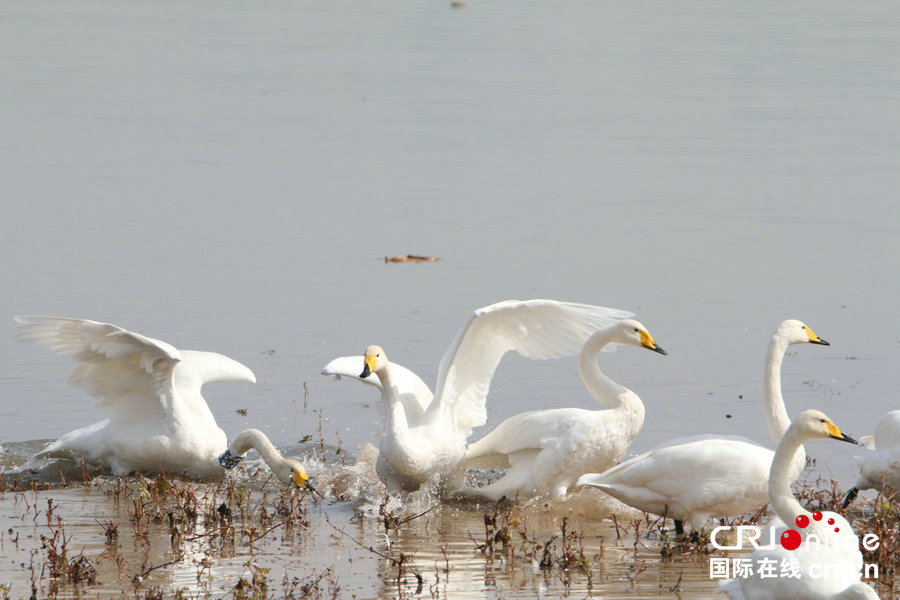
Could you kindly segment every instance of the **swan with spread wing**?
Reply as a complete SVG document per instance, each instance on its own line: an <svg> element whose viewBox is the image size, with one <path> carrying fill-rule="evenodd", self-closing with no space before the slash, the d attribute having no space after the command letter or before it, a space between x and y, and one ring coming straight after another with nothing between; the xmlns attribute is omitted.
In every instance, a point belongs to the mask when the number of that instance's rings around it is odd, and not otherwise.
<svg viewBox="0 0 900 600"><path fill-rule="evenodd" d="M467 449L464 462L466 467L507 469L501 478L482 487L465 486L456 490L464 494L477 495L497 500L503 496L521 495L526 497L547 494L554 498L564 497L584 472L607 469L621 458L643 425L645 407L637 394L606 377L597 364L600 353L612 342L648 349L666 356L666 351L657 345L644 325L632 319L624 319L602 328L589 338L579 354L579 373L587 389L602 408L598 410L579 408L559 408L530 411L510 417Z"/></svg>
<svg viewBox="0 0 900 600"><path fill-rule="evenodd" d="M493 375L503 355L510 350L533 359L550 359L577 354L586 340L597 330L615 321L630 317L632 313L616 309L550 300L509 300L478 309L470 317L446 352L439 367L436 391L432 399L428 398L427 387L410 371L388 361L384 350L377 346L367 347L360 373L340 371L333 360L323 372L330 375L351 375L363 380L377 374L388 414L387 430L381 442L377 471L390 490L412 491L429 482L455 480L448 488L459 486L464 475L460 466L472 429L486 422L486 399ZM337 359L347 366L360 364L346 359Z"/></svg>
<svg viewBox="0 0 900 600"><path fill-rule="evenodd" d="M257 381L251 370L235 360L214 352L179 350L167 343L132 332L111 324L82 319L44 316L19 316L17 338L34 342L74 361L76 366L69 380L70 384L83 388L98 400L97 405L108 412L108 418L94 424L68 432L34 457L62 457L106 466L116 474L127 474L134 471L164 471L200 477L220 476L223 472L216 459L228 445L225 433L219 427L201 393L202 385L219 381Z"/></svg>

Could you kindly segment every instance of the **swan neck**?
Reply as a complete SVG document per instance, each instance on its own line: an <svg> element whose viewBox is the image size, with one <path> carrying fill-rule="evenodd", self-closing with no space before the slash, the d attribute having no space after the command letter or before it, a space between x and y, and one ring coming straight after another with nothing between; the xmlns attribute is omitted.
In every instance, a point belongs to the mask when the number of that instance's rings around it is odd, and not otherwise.
<svg viewBox="0 0 900 600"><path fill-rule="evenodd" d="M782 394L781 367L788 345L787 341L777 333L771 339L766 356L764 376L764 397L765 417L771 441L774 447L778 447L781 440L791 423ZM805 464L806 460L805 451L801 444L794 455L792 468L793 480L797 477Z"/></svg>
<svg viewBox="0 0 900 600"><path fill-rule="evenodd" d="M768 486L769 499L775 514L783 520L788 526L795 522L796 517L802 514L809 515L794 497L790 487L796 476L792 474L795 457L805 441L800 434L793 430L789 430L783 437L777 447L770 471Z"/></svg>
<svg viewBox="0 0 900 600"><path fill-rule="evenodd" d="M403 437L408 433L408 424L407 417L403 403L400 398L400 395L393 381L390 362L377 372L382 385L384 398L388 403L388 429L396 439Z"/></svg>
<svg viewBox="0 0 900 600"><path fill-rule="evenodd" d="M245 455L249 450L254 449L257 451L270 468L272 468L283 460L282 456L265 434L258 430L254 429L248 429L237 434L233 439L230 445L231 452L236 455L241 456Z"/></svg>
<svg viewBox="0 0 900 600"><path fill-rule="evenodd" d="M578 369L580 375L587 389L596 400L608 408L616 408L621 406L626 397L635 395L626 388L614 382L601 371L598 364L599 355L605 345L611 341L611 333L597 333L586 342L579 355Z"/></svg>
<svg viewBox="0 0 900 600"><path fill-rule="evenodd" d="M787 344L777 333L770 341L766 357L764 376L764 400L766 412L765 416L772 444L777 446L785 432L791 424L787 413L782 394L781 381L781 367Z"/></svg>

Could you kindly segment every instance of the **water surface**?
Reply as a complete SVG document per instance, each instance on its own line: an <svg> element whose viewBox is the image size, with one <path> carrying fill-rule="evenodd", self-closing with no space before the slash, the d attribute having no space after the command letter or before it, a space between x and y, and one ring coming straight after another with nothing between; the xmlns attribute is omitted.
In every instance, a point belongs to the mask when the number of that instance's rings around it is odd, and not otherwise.
<svg viewBox="0 0 900 600"><path fill-rule="evenodd" d="M670 354L664 358L626 348L603 358L602 369L644 398L648 418L632 449L638 452L677 435L718 432L767 440L761 408L762 363L768 338L782 318L801 318L833 346L795 348L785 362L783 384L790 414L819 407L851 434L868 434L898 396L900 220L896 206L900 152L900 25L895 4L887 2L710 3L473 2L459 11L442 2L153 2L0 2L2 203L0 319L17 314L58 314L112 322L182 347L220 351L249 365L259 378L255 386L216 384L205 391L217 419L229 435L251 425L264 430L284 449L317 430L352 453L381 432L372 390L347 381L335 383L317 375L324 363L376 343L432 384L441 355L471 310L504 299L546 297L632 309ZM65 384L71 366L64 359L14 341L0 335L0 444L49 439L102 418L87 396ZM512 414L535 408L594 405L577 376L575 360L541 363L508 356L497 371L489 401L489 423L476 437ZM809 445L820 473L850 485L854 450L824 442ZM382 257L412 252L443 258L428 264L385 264Z"/></svg>

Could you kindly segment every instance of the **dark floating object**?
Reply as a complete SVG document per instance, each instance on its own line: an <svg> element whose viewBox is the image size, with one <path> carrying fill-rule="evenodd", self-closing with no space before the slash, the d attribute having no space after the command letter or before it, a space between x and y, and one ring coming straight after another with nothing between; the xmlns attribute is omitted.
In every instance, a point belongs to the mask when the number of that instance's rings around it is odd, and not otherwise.
<svg viewBox="0 0 900 600"><path fill-rule="evenodd" d="M434 262L442 260L441 258L409 254L405 256L396 256L392 257L386 256L384 258L384 263L396 263L419 262Z"/></svg>

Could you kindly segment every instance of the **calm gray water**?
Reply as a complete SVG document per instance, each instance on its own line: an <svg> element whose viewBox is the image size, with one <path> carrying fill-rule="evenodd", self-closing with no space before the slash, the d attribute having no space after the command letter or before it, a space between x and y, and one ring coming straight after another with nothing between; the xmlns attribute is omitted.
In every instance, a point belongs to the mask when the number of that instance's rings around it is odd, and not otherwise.
<svg viewBox="0 0 900 600"><path fill-rule="evenodd" d="M69 361L13 340L12 314L58 314L112 322L185 348L216 350L240 360L257 372L258 385L216 384L205 391L216 417L229 435L249 425L264 429L283 447L316 430L321 410L326 440L340 439L350 451L380 434L373 389L317 375L327 361L377 343L432 384L440 357L470 311L501 299L547 297L632 309L671 355L665 358L627 348L602 358L605 370L645 399L647 419L635 451L677 435L721 431L767 440L761 408L762 363L769 336L784 317L801 318L833 346L796 348L784 365L784 386L790 412L819 407L851 434L868 434L879 416L898 404L900 349L897 276L900 271L900 109L900 20L896 2L472 2L459 11L440 1L325 2L18 2L0 1L0 185L1 317L10 327L0 338L0 443L48 439L102 418L87 395L66 385ZM489 427L524 409L592 405L571 360L541 363L509 356L499 368L489 401ZM821 442L810 447L823 474L850 478L853 449ZM383 264L384 255L429 254L444 260L426 264Z"/></svg>

